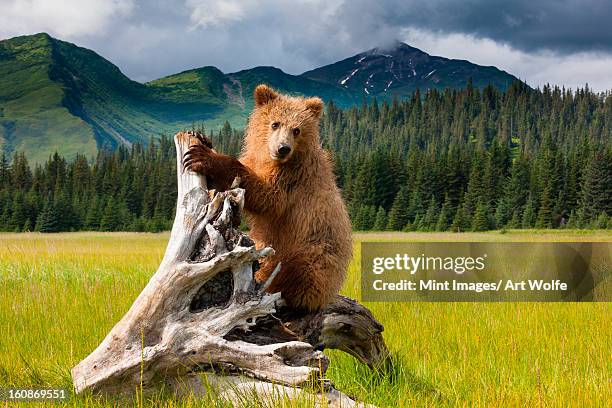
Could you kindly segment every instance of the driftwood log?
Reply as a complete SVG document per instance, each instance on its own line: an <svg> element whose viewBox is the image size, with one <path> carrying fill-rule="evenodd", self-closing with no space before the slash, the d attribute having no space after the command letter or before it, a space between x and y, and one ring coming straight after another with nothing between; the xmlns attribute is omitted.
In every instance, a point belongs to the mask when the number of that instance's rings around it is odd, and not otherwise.
<svg viewBox="0 0 612 408"><path fill-rule="evenodd" d="M236 393L247 388L265 397L280 392L290 399L301 393L300 385L321 383L328 404L345 406L354 405L354 401L335 390L323 377L329 361L321 351L325 348L337 348L351 354L372 368L384 365L388 358L388 352L381 335L383 328L366 308L348 298L337 296L334 302L315 314L301 315L285 306L280 293L269 294L265 292L274 275L265 283L257 283L253 277L259 259L273 253L271 248L256 249L252 240L234 227L244 204L244 190L237 187L225 192L208 191L205 178L189 171L182 171L181 158L190 145L198 142L193 133L180 133L175 136L177 159L178 197L175 220L165 255L157 271L126 314L92 353L71 370L76 394L88 391L95 393L118 394L133 393L138 390L170 389L177 393L205 393L201 380L203 374L221 385L231 383L222 395L236 402Z"/></svg>

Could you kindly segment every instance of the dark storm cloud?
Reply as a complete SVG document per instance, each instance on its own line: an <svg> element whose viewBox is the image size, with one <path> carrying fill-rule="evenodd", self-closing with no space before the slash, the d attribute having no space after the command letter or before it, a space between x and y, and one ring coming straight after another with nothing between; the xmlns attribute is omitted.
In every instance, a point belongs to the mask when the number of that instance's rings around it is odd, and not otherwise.
<svg viewBox="0 0 612 408"><path fill-rule="evenodd" d="M549 50L560 53L568 53L590 51L612 52L612 0L534 0L500 1L472 0L460 1L439 0L424 2L397 2L395 6L389 7L388 19L393 25L400 26L405 24L424 29L449 33L457 32L471 34L508 44L517 49L528 51Z"/></svg>
<svg viewBox="0 0 612 408"><path fill-rule="evenodd" d="M143 81L195 67L214 64L226 73L259 65L273 65L291 73L297 73L350 56L373 47L389 44L396 39L404 40L407 29L431 33L441 38L461 34L477 41L488 39L532 55L546 53L563 57L599 53L608 59L612 54L612 0L529 1L441 0L420 1L412 0L300 0L292 1L270 0L185 0L172 2L159 0L68 0L53 2L46 0L0 0L0 38L42 31L95 50L115 63L130 77Z"/></svg>

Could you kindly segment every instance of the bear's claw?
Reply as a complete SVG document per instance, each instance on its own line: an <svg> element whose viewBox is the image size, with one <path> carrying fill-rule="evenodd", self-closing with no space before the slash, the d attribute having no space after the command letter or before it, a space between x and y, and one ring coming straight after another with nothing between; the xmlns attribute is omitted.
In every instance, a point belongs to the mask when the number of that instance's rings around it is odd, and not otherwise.
<svg viewBox="0 0 612 408"><path fill-rule="evenodd" d="M198 132L195 136L203 145L211 149L213 149L213 144L211 140L207 136L203 134Z"/></svg>
<svg viewBox="0 0 612 408"><path fill-rule="evenodd" d="M210 138L209 138L203 133L199 131L192 130L186 132L187 135L193 137L197 138L199 142L208 147L212 149L213 148L213 144Z"/></svg>

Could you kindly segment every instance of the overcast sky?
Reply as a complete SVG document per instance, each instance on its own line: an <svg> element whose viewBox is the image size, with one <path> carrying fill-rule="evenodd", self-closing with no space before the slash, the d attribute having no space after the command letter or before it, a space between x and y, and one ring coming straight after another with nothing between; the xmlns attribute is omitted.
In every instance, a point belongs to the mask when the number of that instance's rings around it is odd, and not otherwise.
<svg viewBox="0 0 612 408"><path fill-rule="evenodd" d="M549 83L575 88L587 83L595 90L612 89L612 1L608 0L427 0L380 0L374 1L352 0L226 0L220 1L198 0L0 0L0 39L44 31L56 37L94 50L114 63L133 80L144 81L196 67L214 65L227 73L259 65L273 65L295 75L375 47L389 44L398 39L433 55L464 59L483 65L494 65L523 79L534 87Z"/></svg>

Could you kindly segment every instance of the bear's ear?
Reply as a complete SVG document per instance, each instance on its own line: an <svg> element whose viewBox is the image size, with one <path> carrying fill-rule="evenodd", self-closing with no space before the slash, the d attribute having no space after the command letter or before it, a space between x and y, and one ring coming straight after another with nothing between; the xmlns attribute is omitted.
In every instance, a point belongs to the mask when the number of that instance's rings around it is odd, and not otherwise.
<svg viewBox="0 0 612 408"><path fill-rule="evenodd" d="M318 118L323 110L324 105L322 100L320 98L316 97L312 97L307 99L306 98L305 102L307 109L312 112L313 116L317 117Z"/></svg>
<svg viewBox="0 0 612 408"><path fill-rule="evenodd" d="M254 95L255 102L256 106L260 106L264 105L277 98L280 95L268 86L264 84L260 84L255 88Z"/></svg>

